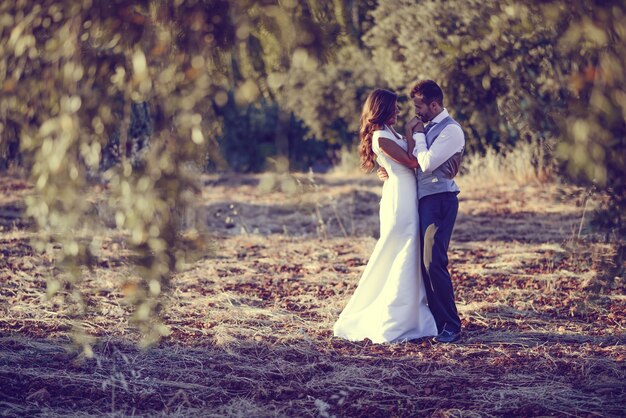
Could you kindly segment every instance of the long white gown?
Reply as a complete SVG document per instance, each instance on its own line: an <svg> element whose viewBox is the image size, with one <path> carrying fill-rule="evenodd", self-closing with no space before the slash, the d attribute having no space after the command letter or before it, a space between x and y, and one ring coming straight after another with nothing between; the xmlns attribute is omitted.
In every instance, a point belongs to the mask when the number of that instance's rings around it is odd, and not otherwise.
<svg viewBox="0 0 626 418"><path fill-rule="evenodd" d="M380 205L380 236L354 293L334 326L334 335L354 342L369 338L373 343L400 342L418 338L437 335L437 330L434 318L428 306L421 269L421 254L419 234L418 203L414 171L394 161L380 150L378 142L379 137L389 138L407 151L407 142L398 138L388 129L373 132L372 147L377 157L378 164L386 169L389 177L384 183Z"/></svg>

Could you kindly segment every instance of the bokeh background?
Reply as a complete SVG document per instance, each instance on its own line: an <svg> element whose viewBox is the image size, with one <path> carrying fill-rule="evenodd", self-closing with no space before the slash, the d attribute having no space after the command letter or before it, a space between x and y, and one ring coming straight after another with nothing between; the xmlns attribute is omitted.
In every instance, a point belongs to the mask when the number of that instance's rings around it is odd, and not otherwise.
<svg viewBox="0 0 626 418"><path fill-rule="evenodd" d="M124 414L129 413L142 385L125 381L120 359L132 355L163 383L154 393L171 401L141 400L139 410L148 413L176 408L219 406L217 416L247 412L313 416L356 415L349 401L366 397L376 400L362 409L363 416L411 415L417 398L432 413L457 413L441 402L449 377L459 378L454 408L465 405L475 414L620 414L624 398L623 376L623 283L626 248L626 2L593 0L331 0L18 0L0 2L0 161L3 303L2 329L12 336L0 343L11 359L3 370L16 389L4 399L10 413L29 414L57 398L35 364L31 381L13 373L33 349L58 353L58 379L72 389L65 358L53 343L14 342L14 334L35 338L70 336L83 356L98 358L109 378L91 381L90 391L103 391L102 401L87 405L92 413L115 412L115 389ZM398 374L386 375L396 349L332 342L328 330L359 277L377 233L378 179L358 172L357 135L361 106L372 88L387 88L399 93L403 121L412 115L407 93L416 80L435 79L445 91L445 105L465 130L467 155L459 179L464 191L451 257L457 264L459 304L472 346L446 351L428 346L398 348L401 356L441 355L440 374L422 385L428 392L409 390ZM156 358L123 345L112 351L110 337L152 346L165 337L168 344L208 344L216 351L201 360L209 371L212 357L227 351L212 397L203 392L204 369L194 369L193 380L160 373L159 362L175 363L176 353L166 348ZM254 360L251 352L265 351L288 377L283 390L267 394L275 373ZM533 370L523 385L513 374L503 387L495 384L503 366ZM489 358L489 368L463 363L460 376L446 369L461 356ZM484 377L493 392L468 393L463 382ZM304 354L320 360L306 379L297 373L308 365L290 361ZM336 361L335 353L348 357L365 351L365 363ZM592 370L609 376L603 387L592 381ZM76 412L61 390L58 407ZM408 359L404 366L423 372L426 365ZM377 355L390 362L367 370ZM554 361L557 352L571 359L560 364ZM182 356L191 362L200 354L186 351ZM497 399L514 398L510 410ZM268 396L291 402L270 404ZM104 346L93 337L110 338Z"/></svg>

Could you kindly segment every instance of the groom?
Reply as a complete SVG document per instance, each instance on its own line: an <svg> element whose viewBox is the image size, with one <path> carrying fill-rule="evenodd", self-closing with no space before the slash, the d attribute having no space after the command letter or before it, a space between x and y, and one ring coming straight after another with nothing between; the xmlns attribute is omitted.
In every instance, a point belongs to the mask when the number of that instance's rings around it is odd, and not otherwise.
<svg viewBox="0 0 626 418"><path fill-rule="evenodd" d="M465 138L460 125L451 117L443 106L443 91L432 79L417 82L410 93L415 109L416 116L405 125L405 136L414 138L415 144L413 155L418 159L419 167L416 173L419 204L420 234L423 252L422 261L422 269L429 307L435 319L439 334L433 340L443 343L452 343L459 339L461 332L461 324L455 303L452 283L448 268L448 249L458 210L458 197L459 189L453 179L458 172L464 150ZM379 168L378 176L382 181L388 178L384 168Z"/></svg>

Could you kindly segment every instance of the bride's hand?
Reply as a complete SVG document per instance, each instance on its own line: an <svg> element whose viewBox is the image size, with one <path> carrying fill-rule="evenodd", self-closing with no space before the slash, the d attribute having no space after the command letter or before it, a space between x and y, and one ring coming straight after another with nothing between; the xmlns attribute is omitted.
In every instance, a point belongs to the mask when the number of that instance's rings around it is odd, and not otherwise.
<svg viewBox="0 0 626 418"><path fill-rule="evenodd" d="M404 129L405 127L405 131L411 132L412 131L414 127L416 127L419 121L420 120L416 117L414 117L406 123Z"/></svg>
<svg viewBox="0 0 626 418"><path fill-rule="evenodd" d="M386 181L388 178L388 174L384 167L380 167L377 171L377 175L380 180L382 181Z"/></svg>
<svg viewBox="0 0 626 418"><path fill-rule="evenodd" d="M405 125L405 135L407 139L407 143L408 142L408 138L413 138L413 134L417 132L424 132L424 125L420 118L414 117Z"/></svg>
<svg viewBox="0 0 626 418"><path fill-rule="evenodd" d="M424 132L424 125L422 121L422 120L415 116L405 125L405 132L411 134L415 132Z"/></svg>

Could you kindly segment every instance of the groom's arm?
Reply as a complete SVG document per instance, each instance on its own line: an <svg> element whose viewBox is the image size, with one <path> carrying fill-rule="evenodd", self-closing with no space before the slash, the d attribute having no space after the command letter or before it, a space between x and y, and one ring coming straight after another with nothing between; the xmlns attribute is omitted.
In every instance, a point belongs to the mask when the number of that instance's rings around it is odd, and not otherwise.
<svg viewBox="0 0 626 418"><path fill-rule="evenodd" d="M413 135L416 143L413 153L417 160L422 171L429 173L436 169L458 152L462 150L465 144L465 140L463 132L461 128L455 124L450 124L444 128L428 150L425 134L421 133L417 133Z"/></svg>

